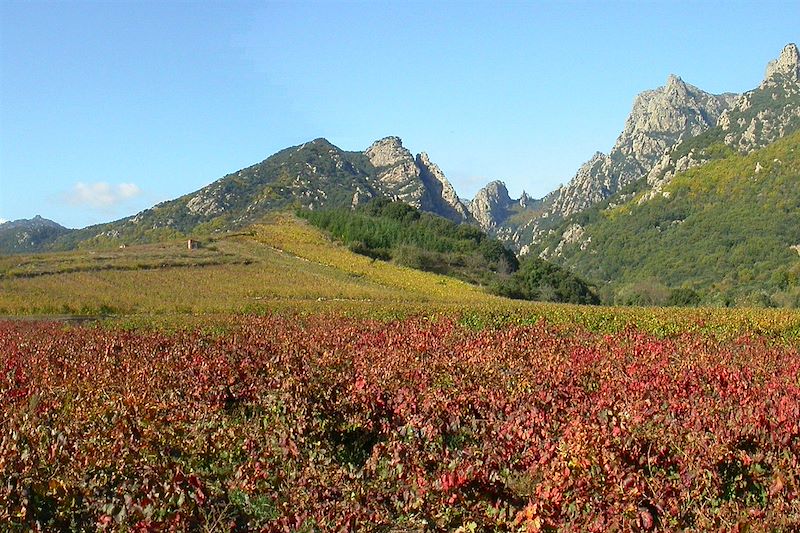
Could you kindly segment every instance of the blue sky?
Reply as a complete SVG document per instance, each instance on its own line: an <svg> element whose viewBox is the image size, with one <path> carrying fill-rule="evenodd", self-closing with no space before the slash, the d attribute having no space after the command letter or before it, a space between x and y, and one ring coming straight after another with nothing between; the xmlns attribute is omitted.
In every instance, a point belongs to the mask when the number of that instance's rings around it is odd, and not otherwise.
<svg viewBox="0 0 800 533"><path fill-rule="evenodd" d="M298 2L23 2L0 0L0 219L30 218L38 213L73 228L113 220L202 187L225 174L257 162L283 148L322 136L346 150L362 150L379 137L398 134L412 152L426 151L465 198L492 179L504 180L515 197L523 190L540 197L572 178L578 167L596 151L608 151L620 133L636 93L662 85L671 72L709 92L741 92L758 86L768 60L775 58L786 43L799 41L800 2L787 2Z"/></svg>

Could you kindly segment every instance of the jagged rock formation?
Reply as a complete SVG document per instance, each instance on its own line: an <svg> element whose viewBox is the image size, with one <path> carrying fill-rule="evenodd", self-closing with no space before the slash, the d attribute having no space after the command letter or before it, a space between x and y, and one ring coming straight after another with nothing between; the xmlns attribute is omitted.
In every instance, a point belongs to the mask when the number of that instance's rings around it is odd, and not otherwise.
<svg viewBox="0 0 800 533"><path fill-rule="evenodd" d="M370 162L377 170L377 185L384 193L393 198L417 207L421 207L422 199L425 192L420 177L420 172L410 151L403 147L401 138L392 136L381 139L374 143L364 152Z"/></svg>
<svg viewBox="0 0 800 533"><path fill-rule="evenodd" d="M743 153L747 153L771 143L800 127L800 56L796 44L788 44L782 51L778 59L771 61L767 67L765 77L757 89L744 93L736 102L733 108L720 117L719 126L725 134L724 143Z"/></svg>
<svg viewBox="0 0 800 533"><path fill-rule="evenodd" d="M644 92L637 96L624 128L609 154L597 152L579 169L571 181L546 197L533 203L533 207L516 212L512 219L501 209L483 213L481 224L523 253L531 244L536 245L566 219L608 199L645 177L647 190L640 197L641 202L661 193L661 189L675 174L703 164L726 153L719 146L726 146L743 154L765 146L800 128L800 55L795 44L788 44L778 58L768 64L764 80L759 87L742 95L730 94L712 95L686 83L678 76L670 75L664 87ZM614 203L625 202L633 196L622 195Z"/></svg>
<svg viewBox="0 0 800 533"><path fill-rule="evenodd" d="M566 218L611 197L623 188L647 175L669 149L677 143L697 135L715 126L720 115L732 105L736 98L733 94L713 95L686 83L677 76L670 74L665 85L657 89L646 91L637 96L623 130L609 154L597 152L579 169L571 181L541 200L531 202L527 199L522 202L528 206L516 212L515 220L510 220L507 209L496 208L487 209L482 206L483 199L471 211L484 229L503 239L510 245L523 252L530 243L538 242L548 230ZM487 192L497 189L496 185Z"/></svg>
<svg viewBox="0 0 800 533"><path fill-rule="evenodd" d="M429 159L427 153L423 152L416 156L416 164L420 171L419 175L425 189L421 209L434 213L457 222L472 222L472 217L466 206L461 200L455 190L439 167Z"/></svg>
<svg viewBox="0 0 800 533"><path fill-rule="evenodd" d="M695 136L715 126L720 115L733 104L736 96L731 94L715 95L707 93L685 82L675 75L670 75L663 87L641 93L636 99L623 131L609 154L597 153L581 167L574 178L565 186L560 189L549 211L552 216L566 217L608 198L622 188L646 175L667 150L678 142Z"/></svg>
<svg viewBox="0 0 800 533"><path fill-rule="evenodd" d="M507 189L504 183L500 181L492 181L479 191L469 204L469 208L472 215L483 230L489 232L496 230L499 222L505 220L511 207L514 202L510 197Z"/></svg>
<svg viewBox="0 0 800 533"><path fill-rule="evenodd" d="M480 227L487 233L500 239L513 248L519 248L519 244L525 237L525 233L530 230L531 217L539 213L539 209L545 204L547 199L541 200L533 199L523 191L519 199L512 199L504 183L500 181L492 181L479 191L468 205L471 215Z"/></svg>
<svg viewBox="0 0 800 533"><path fill-rule="evenodd" d="M777 74L796 82L800 81L800 53L796 44L790 43L785 46L778 58L769 62L766 69L764 84L769 83L772 78Z"/></svg>
<svg viewBox="0 0 800 533"><path fill-rule="evenodd" d="M696 137L673 146L648 173L647 182L650 188L640 200L646 201L661 193L662 189L676 174L701 165L724 154L723 145L743 154L762 148L800 128L800 56L796 45L790 43L782 51L779 58L770 62L767 67L765 78L758 87L739 96L731 107L720 115L717 126Z"/></svg>
<svg viewBox="0 0 800 533"><path fill-rule="evenodd" d="M377 169L376 186L380 193L393 199L399 200L425 211L431 212L457 222L470 222L472 217L439 167L431 162L427 154L423 152L414 157L403 145L399 137L391 136L376 141L364 152L372 165Z"/></svg>

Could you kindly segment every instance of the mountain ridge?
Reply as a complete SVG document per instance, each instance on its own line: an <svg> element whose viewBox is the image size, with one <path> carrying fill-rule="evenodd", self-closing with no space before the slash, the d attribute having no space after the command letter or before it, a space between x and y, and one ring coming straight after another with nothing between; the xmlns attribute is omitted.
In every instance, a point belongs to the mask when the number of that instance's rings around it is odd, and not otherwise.
<svg viewBox="0 0 800 533"><path fill-rule="evenodd" d="M240 227L256 222L272 211L298 208L313 209L332 207L354 207L379 195L408 204L456 222L473 222L471 215L440 168L423 152L414 157L403 145L400 137L386 137L375 142L363 152L341 150L323 137L281 150L258 163L228 174L193 192L155 205L134 215L111 222L71 231L25 251L71 249L85 244L108 246L151 241L196 233L205 233Z"/></svg>
<svg viewBox="0 0 800 533"><path fill-rule="evenodd" d="M424 151L414 156L395 135L379 139L362 151L344 151L322 137L280 151L258 163L226 175L196 191L156 205L129 217L77 230L65 230L36 241L31 249L67 249L82 245L113 245L244 227L274 210L300 208L354 207L381 195L458 222L476 224L523 255L557 231L568 240L576 235L569 220L585 210L606 201L625 202L624 191L645 192L640 201L657 196L674 175L736 151L745 153L769 144L800 127L800 57L796 45L790 43L766 66L764 79L758 87L741 95L707 93L671 73L663 86L637 94L622 131L609 153L596 152L567 184L536 200L523 193L517 200L510 197L504 183L496 179L480 190L471 201L462 201L444 173Z"/></svg>
<svg viewBox="0 0 800 533"><path fill-rule="evenodd" d="M597 206L569 218L530 251L604 285L605 299L620 304L664 305L669 291L681 290L694 292L697 303L711 305L758 305L800 307L800 130L763 148L746 154L736 153L676 174L657 195L649 196L646 190Z"/></svg>

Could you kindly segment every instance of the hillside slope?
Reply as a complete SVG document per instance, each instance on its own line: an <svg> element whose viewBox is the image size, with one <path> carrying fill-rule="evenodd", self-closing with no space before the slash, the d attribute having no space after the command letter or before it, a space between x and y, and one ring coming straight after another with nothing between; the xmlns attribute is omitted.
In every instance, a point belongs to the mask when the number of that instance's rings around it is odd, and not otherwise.
<svg viewBox="0 0 800 533"><path fill-rule="evenodd" d="M325 310L327 305L360 307L462 305L491 303L501 300L483 292L478 288L455 279L372 260L333 243L318 230L292 216L276 214L262 223L251 227L245 232L203 240L201 249L188 251L184 241L132 246L106 251L77 251L0 257L0 314L106 313L224 313L287 308Z"/></svg>
<svg viewBox="0 0 800 533"><path fill-rule="evenodd" d="M521 262L499 240L489 237L476 227L456 223L418 210L401 202L376 199L354 210L300 211L302 216L357 252L370 257L383 259L421 270L445 274L468 282L486 286L492 293L519 299L590 304L599 303L593 289L583 280L571 273L538 257L528 256Z"/></svg>
<svg viewBox="0 0 800 533"><path fill-rule="evenodd" d="M364 151L344 151L322 138L282 150L259 163L229 174L194 192L156 205L137 214L120 220L54 235L31 252L43 249L67 250L83 247L113 247L123 244L157 242L199 233L222 232L241 229L263 218L266 214L291 208L323 209L352 207L376 197L384 197L400 200L410 205L456 222L473 222L472 218L439 167L423 152L414 157L403 145L399 137L388 137L377 141ZM5 247L0 243L0 254L24 251Z"/></svg>
<svg viewBox="0 0 800 533"><path fill-rule="evenodd" d="M624 202L607 204L585 211L554 232L533 252L551 258L585 276L609 284L607 294L620 303L664 303L669 297L669 288L695 291L703 303L723 305L734 304L800 306L800 158L800 131L766 147L746 155L734 154L677 174L655 195L641 192Z"/></svg>

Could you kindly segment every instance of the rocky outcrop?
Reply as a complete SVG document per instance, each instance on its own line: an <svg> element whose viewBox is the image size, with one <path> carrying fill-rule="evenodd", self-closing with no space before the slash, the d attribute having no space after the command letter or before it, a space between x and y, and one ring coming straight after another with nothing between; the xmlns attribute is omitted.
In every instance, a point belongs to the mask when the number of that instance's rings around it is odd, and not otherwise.
<svg viewBox="0 0 800 533"><path fill-rule="evenodd" d="M214 191L202 191L189 198L186 204L186 208L188 212L194 215L210 216L224 212L224 207L218 203L218 198L214 196Z"/></svg>
<svg viewBox="0 0 800 533"><path fill-rule="evenodd" d="M422 152L416 156L416 164L420 172L419 175L425 189L421 209L434 213L457 222L465 222L473 220L470 213L458 196L454 188L437 165L431 161L426 153Z"/></svg>
<svg viewBox="0 0 800 533"><path fill-rule="evenodd" d="M795 82L800 81L800 53L796 44L790 43L785 46L781 52L780 56L776 59L769 62L766 69L764 83L769 83L770 80L774 79L777 74Z"/></svg>
<svg viewBox="0 0 800 533"><path fill-rule="evenodd" d="M740 96L733 107L720 117L719 125L724 133L724 143L740 152L745 153L764 147L800 127L800 54L795 44L789 44L783 48L779 57L768 64L764 79L759 87Z"/></svg>
<svg viewBox="0 0 800 533"><path fill-rule="evenodd" d="M469 205L469 209L472 215L478 224L484 231L491 232L495 231L502 222L507 218L509 210L514 202L510 197L507 189L504 183L500 181L492 181L479 191L472 200Z"/></svg>
<svg viewBox="0 0 800 533"><path fill-rule="evenodd" d="M714 157L706 148L720 141L736 151L745 154L766 146L800 128L800 58L796 45L790 43L782 51L779 57L768 64L765 77L758 87L737 97L732 106L721 114L716 127L703 147L702 143L688 151L677 145L664 155L648 174L647 181L650 188L640 199L640 203L662 193L662 189L676 174L706 163Z"/></svg>
<svg viewBox="0 0 800 533"><path fill-rule="evenodd" d="M390 197L404 202L420 209L425 191L420 176L420 172L410 151L403 146L400 138L392 136L381 139L373 143L364 153L377 171L377 187L385 194Z"/></svg>
<svg viewBox="0 0 800 533"><path fill-rule="evenodd" d="M633 107L623 130L609 154L597 153L581 167L570 182L559 190L558 195L549 211L551 215L565 217L591 206L609 197L629 184L645 176L670 148L681 141L700 134L716 125L721 114L735 103L736 96L731 94L713 95L684 82L680 77L670 74L664 87L643 92L635 99Z"/></svg>
<svg viewBox="0 0 800 533"><path fill-rule="evenodd" d="M591 159L581 166L573 179L566 185L558 189L557 195L549 211L553 214L565 217L582 210L603 200L611 195L615 189L618 176L612 174L613 161L610 156L600 152L596 152Z"/></svg>
<svg viewBox="0 0 800 533"><path fill-rule="evenodd" d="M547 199L539 200L531 198L528 194L523 191L519 199L511 198L504 183L500 181L492 181L476 193L475 197L469 202L468 207L473 218L482 229L489 234L503 241L512 249L524 253L526 242L530 242L529 235L531 223L540 212L541 207Z"/></svg>
<svg viewBox="0 0 800 533"><path fill-rule="evenodd" d="M413 162L412 154L402 144L402 140L396 136L389 136L376 141L365 150L364 153L376 168L393 167L402 163Z"/></svg>
<svg viewBox="0 0 800 533"><path fill-rule="evenodd" d="M392 136L375 141L364 153L377 171L376 188L384 195L457 222L468 222L472 220L469 212L439 167L431 161L426 153L420 153L414 158L409 150L404 147L399 137Z"/></svg>
<svg viewBox="0 0 800 533"><path fill-rule="evenodd" d="M580 243L580 250L586 250L591 243L591 237L584 238L585 234L585 228L578 224L574 223L567 227L565 231L561 234L561 239L553 250L546 248L539 255L540 258L547 260L560 256L565 246L577 243Z"/></svg>

